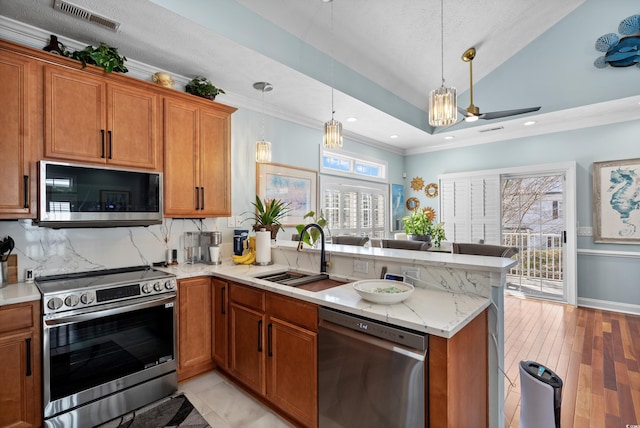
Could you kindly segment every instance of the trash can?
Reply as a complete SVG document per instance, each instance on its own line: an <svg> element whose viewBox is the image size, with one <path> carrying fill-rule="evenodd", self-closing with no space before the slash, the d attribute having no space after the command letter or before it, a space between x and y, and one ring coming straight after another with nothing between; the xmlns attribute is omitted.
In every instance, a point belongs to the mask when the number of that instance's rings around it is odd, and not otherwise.
<svg viewBox="0 0 640 428"><path fill-rule="evenodd" d="M554 372L539 363L531 361L521 361L519 366L521 386L521 397L520 428L560 428L560 417L562 388L563 382Z"/></svg>

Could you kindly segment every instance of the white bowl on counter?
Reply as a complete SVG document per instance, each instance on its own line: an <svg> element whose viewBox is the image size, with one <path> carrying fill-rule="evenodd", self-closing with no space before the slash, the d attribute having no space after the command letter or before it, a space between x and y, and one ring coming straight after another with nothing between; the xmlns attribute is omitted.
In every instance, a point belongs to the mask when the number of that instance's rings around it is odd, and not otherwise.
<svg viewBox="0 0 640 428"><path fill-rule="evenodd" d="M373 279L371 280L363 280L355 282L352 285L356 292L364 299L371 302L383 304L394 304L402 302L410 296L414 290L414 286L404 282L380 279Z"/></svg>

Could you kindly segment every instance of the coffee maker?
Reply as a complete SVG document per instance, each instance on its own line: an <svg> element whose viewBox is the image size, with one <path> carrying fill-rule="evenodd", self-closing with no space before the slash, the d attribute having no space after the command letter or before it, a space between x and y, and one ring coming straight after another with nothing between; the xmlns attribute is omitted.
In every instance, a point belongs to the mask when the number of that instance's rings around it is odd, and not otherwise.
<svg viewBox="0 0 640 428"><path fill-rule="evenodd" d="M185 232L184 237L184 251L185 263L191 264L196 263L201 261L202 254L200 240L200 232Z"/></svg>
<svg viewBox="0 0 640 428"><path fill-rule="evenodd" d="M194 263L217 264L221 263L220 256L221 232L217 231L212 232L185 232L184 238L185 246L185 262L193 264Z"/></svg>

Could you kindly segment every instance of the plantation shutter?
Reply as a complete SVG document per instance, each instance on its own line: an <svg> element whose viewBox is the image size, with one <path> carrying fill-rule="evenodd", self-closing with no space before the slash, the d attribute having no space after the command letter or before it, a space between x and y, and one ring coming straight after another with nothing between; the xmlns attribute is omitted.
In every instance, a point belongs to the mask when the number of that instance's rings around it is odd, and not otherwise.
<svg viewBox="0 0 640 428"><path fill-rule="evenodd" d="M485 175L469 173L462 174L448 174L439 176L440 184L440 218L444 223L447 240L451 242L465 242L493 244L500 245L500 174L493 174Z"/></svg>

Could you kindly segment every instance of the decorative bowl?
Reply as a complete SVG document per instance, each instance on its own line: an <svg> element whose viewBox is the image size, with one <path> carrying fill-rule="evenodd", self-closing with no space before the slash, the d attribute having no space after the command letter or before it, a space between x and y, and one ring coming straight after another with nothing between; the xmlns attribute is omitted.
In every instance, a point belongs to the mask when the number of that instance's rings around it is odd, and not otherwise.
<svg viewBox="0 0 640 428"><path fill-rule="evenodd" d="M371 280L363 280L355 282L352 285L356 292L364 299L375 303L386 304L394 304L402 302L410 296L414 290L414 286L404 282L390 280L376 279Z"/></svg>

